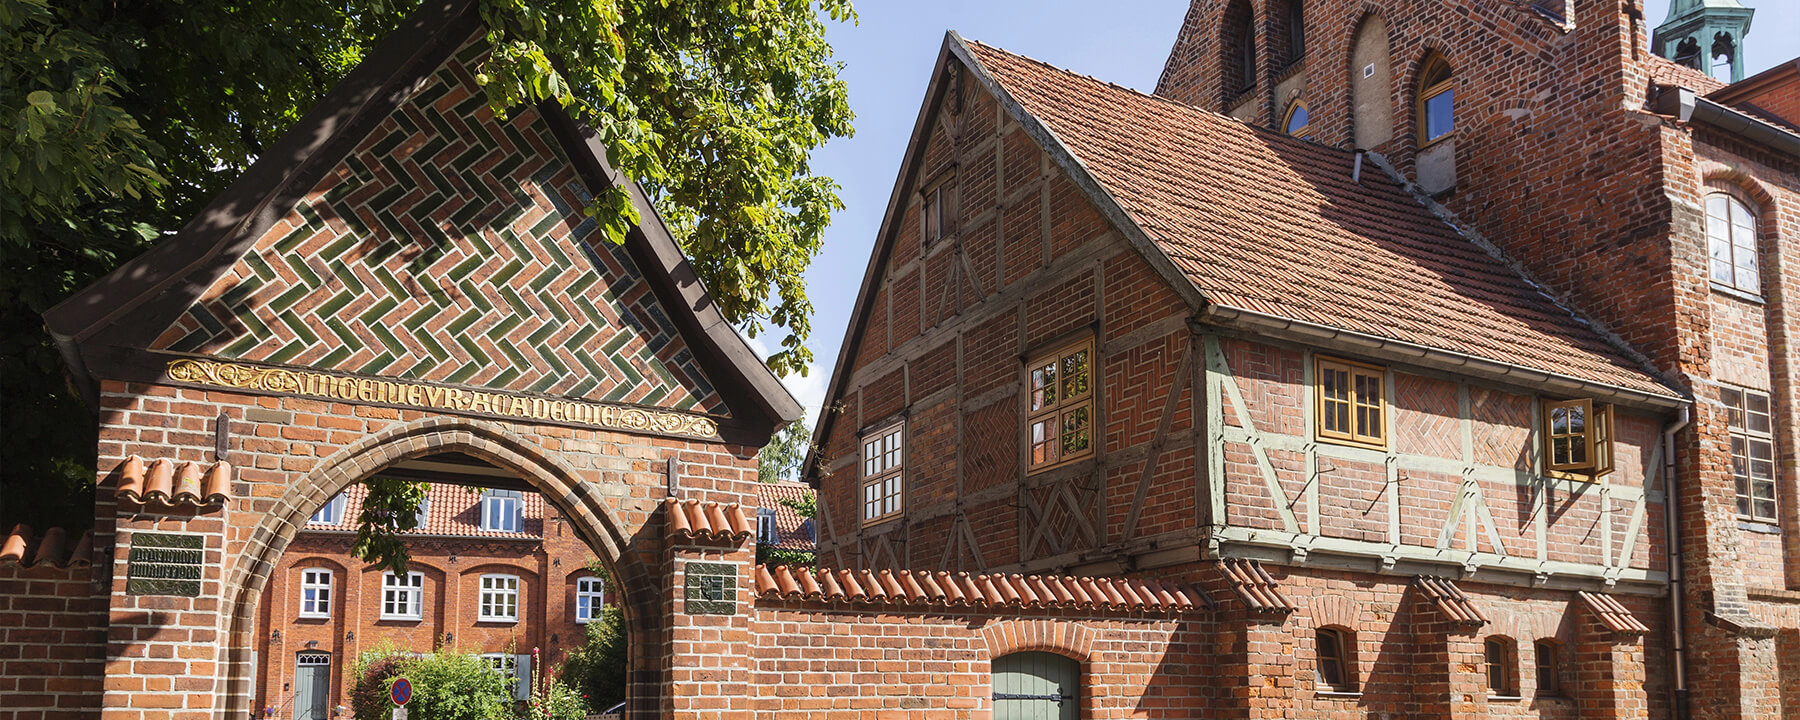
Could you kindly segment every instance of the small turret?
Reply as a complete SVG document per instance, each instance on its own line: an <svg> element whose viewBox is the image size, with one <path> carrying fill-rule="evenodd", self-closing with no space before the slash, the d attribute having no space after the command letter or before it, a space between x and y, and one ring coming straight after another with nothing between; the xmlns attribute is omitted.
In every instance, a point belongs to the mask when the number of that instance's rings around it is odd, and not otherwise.
<svg viewBox="0 0 1800 720"><path fill-rule="evenodd" d="M1723 58L1729 65L1731 83L1744 78L1743 41L1749 29L1754 10L1743 5L1737 0L1672 0L1667 18L1654 32L1652 43L1655 53L1712 75L1718 59Z"/></svg>

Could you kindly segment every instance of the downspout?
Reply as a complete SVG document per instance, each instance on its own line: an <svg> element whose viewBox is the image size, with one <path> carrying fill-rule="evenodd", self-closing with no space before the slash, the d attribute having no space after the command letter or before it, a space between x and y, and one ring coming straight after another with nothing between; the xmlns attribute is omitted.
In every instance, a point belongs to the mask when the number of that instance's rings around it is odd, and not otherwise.
<svg viewBox="0 0 1800 720"><path fill-rule="evenodd" d="M1691 408L1683 405L1679 410L1678 420L1663 431L1665 494L1665 532L1667 536L1666 548L1670 582L1669 610L1671 634L1671 657L1674 676L1672 695L1675 720L1686 720L1690 717L1689 696L1686 680L1685 651L1683 626L1684 582L1680 548L1680 533L1677 523L1678 514L1677 471L1675 435L1691 422Z"/></svg>

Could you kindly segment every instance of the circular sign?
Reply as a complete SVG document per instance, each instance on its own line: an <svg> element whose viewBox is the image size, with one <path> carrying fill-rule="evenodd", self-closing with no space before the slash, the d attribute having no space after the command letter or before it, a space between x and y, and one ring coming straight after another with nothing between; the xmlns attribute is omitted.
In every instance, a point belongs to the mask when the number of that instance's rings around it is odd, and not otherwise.
<svg viewBox="0 0 1800 720"><path fill-rule="evenodd" d="M402 677L395 680L390 689L390 698L395 705L399 706L403 706L409 702L412 696L412 685L408 679Z"/></svg>

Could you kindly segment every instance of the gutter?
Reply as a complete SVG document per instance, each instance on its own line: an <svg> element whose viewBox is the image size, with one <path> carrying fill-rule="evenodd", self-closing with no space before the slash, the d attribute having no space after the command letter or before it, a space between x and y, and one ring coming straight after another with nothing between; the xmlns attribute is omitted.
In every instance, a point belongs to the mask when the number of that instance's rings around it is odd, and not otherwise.
<svg viewBox="0 0 1800 720"><path fill-rule="evenodd" d="M1674 117L1680 121L1704 123L1725 132L1800 159L1800 135L1726 105L1700 96L1692 89L1676 86L1663 87L1656 99L1654 110L1660 114Z"/></svg>
<svg viewBox="0 0 1800 720"><path fill-rule="evenodd" d="M1677 524L1678 486L1675 435L1691 422L1691 410L1684 405L1679 411L1678 420L1663 431L1665 492L1664 491L1666 547L1669 584L1669 616L1671 640L1670 650L1674 681L1671 693L1675 720L1687 720L1690 716L1690 700L1687 686L1683 621L1684 589L1684 577L1681 560L1680 535Z"/></svg>
<svg viewBox="0 0 1800 720"><path fill-rule="evenodd" d="M1611 399L1626 404L1687 412L1688 400L1675 394L1660 394L1552 373L1454 351L1435 348L1229 306L1208 304L1198 317L1201 321L1252 329L1304 342L1375 353L1425 366L1577 395Z"/></svg>

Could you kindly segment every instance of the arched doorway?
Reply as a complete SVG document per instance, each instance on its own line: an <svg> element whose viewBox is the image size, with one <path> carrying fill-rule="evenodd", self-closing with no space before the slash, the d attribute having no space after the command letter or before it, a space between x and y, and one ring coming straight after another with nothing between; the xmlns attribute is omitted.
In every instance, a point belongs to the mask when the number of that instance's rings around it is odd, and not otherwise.
<svg viewBox="0 0 1800 720"><path fill-rule="evenodd" d="M1080 715L1080 690L1081 668L1077 660L1049 652L1028 651L1009 654L993 659L991 667L994 707L993 720L1076 720Z"/></svg>
<svg viewBox="0 0 1800 720"><path fill-rule="evenodd" d="M266 647L277 627L269 625L264 600L272 581L283 586L282 573L295 574L294 600L305 613L305 591L324 588L333 604L354 601L345 591L350 579L369 572L356 561L341 564L336 572L307 577L308 568L282 568L282 559L317 513L329 513L343 491L370 477L399 475L411 479L439 476L449 484L496 489L470 511L488 515L526 492L597 558L614 580L625 628L635 646L654 645L658 632L651 581L627 549L631 541L615 516L620 512L647 514L651 506L620 508L620 488L607 488L606 473L581 473L536 444L493 422L433 419L389 428L328 458L288 488L267 513L228 577L226 588L227 642L221 649L226 692L219 705L226 718L264 717L268 704L259 702L259 666L272 662L294 664L281 670L281 697L293 699L272 716L299 718L300 691L305 690L309 719L317 697L330 697L326 707L336 707L351 679L345 676L355 658L341 652L331 656L334 666L321 669L319 638L284 644L280 653ZM462 580L472 584L464 609L473 614L513 606L489 601L488 595L544 599L576 581L579 573L568 567L523 573L496 569L474 557L453 572L421 564L420 575L433 576L433 589ZM310 608L330 631L331 648L367 647L353 636L361 629L332 618L329 606ZM424 647L401 649L425 653L446 646L492 656L485 644L435 635ZM631 677L654 677L654 657L639 651L631 658ZM629 697L650 706L659 688L654 682L627 688ZM388 594L402 596L411 592L402 586L393 592L365 593L362 602L378 609ZM295 649L314 661L303 668ZM354 526L353 518L339 518L339 523ZM566 598L579 602L572 588ZM522 645L514 655L531 652ZM504 588L495 582L511 578Z"/></svg>

